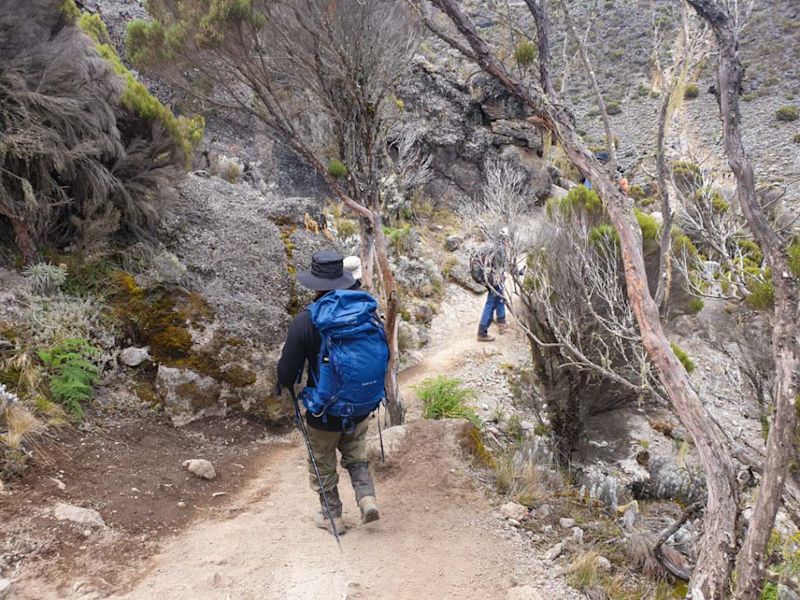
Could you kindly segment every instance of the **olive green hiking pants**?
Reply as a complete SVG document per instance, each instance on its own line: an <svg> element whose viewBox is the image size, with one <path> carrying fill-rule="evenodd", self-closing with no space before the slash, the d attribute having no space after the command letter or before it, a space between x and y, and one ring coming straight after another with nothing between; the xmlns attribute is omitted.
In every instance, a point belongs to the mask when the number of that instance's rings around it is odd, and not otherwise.
<svg viewBox="0 0 800 600"><path fill-rule="evenodd" d="M367 463L367 434L369 423L369 417L358 424L351 433L344 433L340 431L325 431L311 427L307 427L310 442L317 464L323 484L325 492L328 492L338 485L339 479L337 468L337 448L341 455L341 466L347 469L355 463ZM317 478L311 462L308 458L309 481L312 489L317 493L321 492Z"/></svg>

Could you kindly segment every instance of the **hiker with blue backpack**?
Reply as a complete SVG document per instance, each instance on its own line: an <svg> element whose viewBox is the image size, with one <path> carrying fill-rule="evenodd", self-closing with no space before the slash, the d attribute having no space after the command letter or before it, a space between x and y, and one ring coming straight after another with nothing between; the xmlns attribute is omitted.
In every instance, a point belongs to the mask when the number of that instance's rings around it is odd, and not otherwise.
<svg viewBox="0 0 800 600"><path fill-rule="evenodd" d="M321 509L314 517L314 524L339 536L344 530L341 501L338 490L337 449L341 455L341 464L349 473L363 524L379 519L374 485L369 469L367 453L368 418L379 406L385 396L384 381L388 367L389 351L383 324L378 315L378 303L369 293L359 290L352 272L344 269L342 255L331 251L321 251L313 256L311 270L298 273L297 279L305 287L316 292L315 301L296 316L290 326L278 365L278 388L288 388L294 401L297 421L306 441L311 488L319 495ZM294 388L307 366L306 386L295 396ZM305 419L300 414L299 401L305 408Z"/></svg>

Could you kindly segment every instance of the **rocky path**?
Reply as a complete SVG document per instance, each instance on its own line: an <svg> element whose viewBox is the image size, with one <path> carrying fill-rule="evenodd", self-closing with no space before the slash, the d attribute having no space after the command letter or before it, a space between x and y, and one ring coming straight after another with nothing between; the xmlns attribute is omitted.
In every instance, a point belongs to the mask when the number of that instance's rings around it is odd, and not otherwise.
<svg viewBox="0 0 800 600"><path fill-rule="evenodd" d="M570 598L550 576L523 541L502 524L487 496L470 475L458 444L464 429L460 422L423 421L412 389L415 383L431 375L494 369L501 361L515 361L525 345L512 331L492 345L477 344L474 337L482 299L449 287L447 300L434 323L431 345L421 363L403 373L402 387L409 406L409 423L402 428L385 434L389 454L385 463L374 463L382 520L367 526L358 525L358 510L345 473L341 485L348 531L343 537L341 554L331 535L312 526L311 515L317 501L308 488L304 448L298 432L269 447L255 477L240 492L229 512L237 516L198 522L165 545L143 565L131 566L131 584L110 596L117 599L201 600L296 599L423 599L427 598L492 599L538 599L546 585L549 598ZM69 598L108 598L87 585L69 593ZM36 598L62 597L32 585L23 597Z"/></svg>

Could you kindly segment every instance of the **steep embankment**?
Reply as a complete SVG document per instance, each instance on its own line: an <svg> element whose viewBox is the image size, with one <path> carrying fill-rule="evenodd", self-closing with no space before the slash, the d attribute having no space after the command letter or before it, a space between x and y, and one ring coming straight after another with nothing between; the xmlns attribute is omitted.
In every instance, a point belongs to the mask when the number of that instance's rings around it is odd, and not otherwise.
<svg viewBox="0 0 800 600"><path fill-rule="evenodd" d="M508 333L491 346L473 341L482 299L451 286L447 291L447 299L432 325L432 345L420 363L402 374L403 393L410 403L409 424L384 434L388 455L385 463L375 462L375 468L382 519L374 525L359 527L357 509L345 474L341 487L349 530L343 538L341 555L331 535L313 527L310 518L316 502L308 487L302 440L296 432L267 447L251 478L228 508L228 516L198 522L165 544L159 553L140 564L118 565L127 572L126 584L110 587L91 575L109 565L87 565L87 571L68 583L44 581L42 572L18 582L19 598L213 599L402 598L537 598L546 584L550 597L571 598L571 592L536 558L518 533L510 531L496 516L491 502L474 478L461 452L462 421L423 421L413 391L414 383L433 375L470 371L487 384L479 398L482 411L489 411L496 373L504 363L516 362L524 352L524 341L514 333Z"/></svg>

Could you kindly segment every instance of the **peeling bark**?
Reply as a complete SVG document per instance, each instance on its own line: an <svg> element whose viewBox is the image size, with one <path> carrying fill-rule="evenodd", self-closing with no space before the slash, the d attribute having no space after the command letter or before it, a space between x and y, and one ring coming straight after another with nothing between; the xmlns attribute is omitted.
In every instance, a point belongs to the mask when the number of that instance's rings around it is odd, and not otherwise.
<svg viewBox="0 0 800 600"><path fill-rule="evenodd" d="M734 18L723 4L712 0L688 0L696 11L713 29L719 49L718 80L720 113L723 124L723 139L729 165L737 181L737 195L742 212L754 237L758 242L772 271L775 299L772 340L772 351L776 370L773 394L774 412L766 446L766 457L757 499L737 562L736 599L755 600L760 597L765 575L766 549L780 502L793 450L793 440L796 428L796 405L800 383L800 344L796 325L800 316L800 288L797 277L790 272L785 240L772 228L756 195L754 170L743 144L740 125L739 97L744 69L738 57L738 37Z"/></svg>

